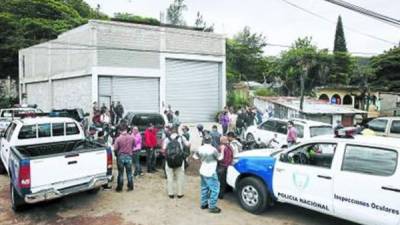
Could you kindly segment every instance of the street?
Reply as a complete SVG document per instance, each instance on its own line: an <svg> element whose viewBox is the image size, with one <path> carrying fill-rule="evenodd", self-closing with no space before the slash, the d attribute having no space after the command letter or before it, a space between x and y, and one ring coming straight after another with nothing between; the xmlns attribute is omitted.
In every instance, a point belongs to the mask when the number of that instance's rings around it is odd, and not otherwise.
<svg viewBox="0 0 400 225"><path fill-rule="evenodd" d="M352 223L291 205L279 204L261 215L253 215L241 209L233 192L228 194L218 204L223 211L218 216L199 209L199 178L197 174L197 164L192 163L186 178L185 198L181 199L169 199L166 193L166 185L160 169L156 174L146 174L135 181L135 191L118 193L113 190L101 191L97 194L82 193L49 202L42 203L31 206L26 210L20 213L14 213L10 207L9 190L9 178L5 176L0 176L0 217L1 225L29 225L33 224L48 225L100 225L113 224L136 225L148 225L171 224L177 225L194 224L201 224L230 225L234 224L269 225L316 225L320 224L331 225L347 225ZM113 174L117 174L116 167Z"/></svg>

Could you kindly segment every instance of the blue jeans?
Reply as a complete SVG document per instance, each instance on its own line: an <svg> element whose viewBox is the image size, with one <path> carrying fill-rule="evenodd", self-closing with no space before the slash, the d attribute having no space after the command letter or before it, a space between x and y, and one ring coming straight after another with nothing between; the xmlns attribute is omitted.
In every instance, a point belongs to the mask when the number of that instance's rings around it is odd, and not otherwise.
<svg viewBox="0 0 400 225"><path fill-rule="evenodd" d="M133 153L133 162L135 166L135 170L134 175L136 176L142 174L142 172L140 160L140 150L138 151Z"/></svg>
<svg viewBox="0 0 400 225"><path fill-rule="evenodd" d="M127 177L128 181L128 188L133 188L133 184L132 167L132 156L124 154L120 154L118 157L117 161L118 173L117 184L117 188L121 188L123 187L124 179L124 170L126 170Z"/></svg>
<svg viewBox="0 0 400 225"><path fill-rule="evenodd" d="M218 178L217 173L215 173L210 177L206 177L201 175L201 205L204 206L208 205L209 208L214 208L218 207L216 206L220 189L220 184Z"/></svg>

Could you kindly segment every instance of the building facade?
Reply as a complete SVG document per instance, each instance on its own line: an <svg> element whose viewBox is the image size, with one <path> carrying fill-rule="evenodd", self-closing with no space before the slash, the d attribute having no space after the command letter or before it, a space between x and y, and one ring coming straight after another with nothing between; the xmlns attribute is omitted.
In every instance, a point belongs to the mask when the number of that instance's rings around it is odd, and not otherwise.
<svg viewBox="0 0 400 225"><path fill-rule="evenodd" d="M45 111L55 108L82 108L89 113L92 105L95 101L108 106L113 101L122 103L126 111L141 112L160 112L169 105L175 110L180 110L182 122L211 122L216 112L222 109L225 104L226 81L225 70L225 37L218 34L187 29L116 22L92 20L86 24L59 35L57 39L24 49L19 52L20 101L29 104L36 104Z"/></svg>

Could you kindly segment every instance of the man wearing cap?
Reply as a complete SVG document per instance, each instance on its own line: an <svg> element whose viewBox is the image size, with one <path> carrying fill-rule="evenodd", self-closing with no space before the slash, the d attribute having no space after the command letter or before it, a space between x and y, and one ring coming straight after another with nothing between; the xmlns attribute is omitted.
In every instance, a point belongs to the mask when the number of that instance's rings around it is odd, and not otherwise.
<svg viewBox="0 0 400 225"><path fill-rule="evenodd" d="M201 179L201 209L208 209L210 213L220 213L221 209L217 207L218 196L219 194L220 185L217 174L217 164L218 160L222 160L224 157L224 153L219 154L218 150L211 145L212 139L208 132L203 136L203 144L193 156L195 159L199 159L201 162L201 166L199 171Z"/></svg>

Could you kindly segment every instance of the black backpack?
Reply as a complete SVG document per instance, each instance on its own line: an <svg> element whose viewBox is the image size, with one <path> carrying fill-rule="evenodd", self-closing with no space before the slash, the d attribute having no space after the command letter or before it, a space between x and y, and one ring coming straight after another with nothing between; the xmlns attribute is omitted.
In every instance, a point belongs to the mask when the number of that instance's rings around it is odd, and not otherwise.
<svg viewBox="0 0 400 225"><path fill-rule="evenodd" d="M173 168L177 168L181 167L183 162L185 158L185 154L179 141L180 136L179 136L174 139L168 139L170 140L167 146L167 155L166 159L168 167Z"/></svg>

